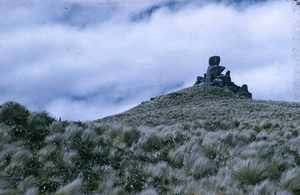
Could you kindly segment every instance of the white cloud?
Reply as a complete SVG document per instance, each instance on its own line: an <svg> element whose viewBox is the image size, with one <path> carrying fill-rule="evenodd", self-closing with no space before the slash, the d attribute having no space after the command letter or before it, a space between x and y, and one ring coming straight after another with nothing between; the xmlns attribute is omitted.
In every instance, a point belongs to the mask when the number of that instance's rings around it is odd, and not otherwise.
<svg viewBox="0 0 300 195"><path fill-rule="evenodd" d="M254 68L246 72L238 74L235 78L235 82L240 84L238 85L246 84L252 87L248 88L252 93L254 99L259 99L266 100L270 99L274 100L278 100L295 101L295 96L293 95L294 91L293 67L289 66L289 64L267 64L258 68Z"/></svg>
<svg viewBox="0 0 300 195"><path fill-rule="evenodd" d="M175 11L165 6L153 12L149 20L134 22L130 22L130 17L142 11L154 3L150 2L143 4L133 3L123 4L116 2L111 5L97 3L90 1L84 4L74 5L70 2L63 4L57 2L40 3L31 1L33 6L23 6L15 8L7 3L0 11L0 17L7 19L0 22L1 29L0 48L1 59L0 76L3 80L0 84L0 102L15 100L35 110L47 109L54 117L75 120L92 120L121 111L166 91L193 84L197 76L205 73L210 55L220 55L222 65L231 70L233 81L238 84L246 82L254 98L258 98L278 100L293 100L295 96L291 88L292 78L296 77L291 70L295 67L295 58L293 58L293 48L297 47L294 34L296 18L292 11L291 3L276 1L250 6L241 10L221 4L208 3L204 5L188 4ZM268 79L261 83L267 73ZM273 81L277 83L275 91ZM285 72L284 76L280 73Z"/></svg>

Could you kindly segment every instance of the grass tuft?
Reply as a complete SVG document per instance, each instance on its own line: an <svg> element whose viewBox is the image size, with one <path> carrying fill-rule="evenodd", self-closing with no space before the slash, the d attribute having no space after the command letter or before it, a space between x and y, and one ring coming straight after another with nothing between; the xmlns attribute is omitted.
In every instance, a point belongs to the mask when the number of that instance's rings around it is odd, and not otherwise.
<svg viewBox="0 0 300 195"><path fill-rule="evenodd" d="M283 174L280 180L280 185L282 189L287 190L294 194L300 194L300 168L298 167L293 169L292 169L284 173Z"/></svg>
<svg viewBox="0 0 300 195"><path fill-rule="evenodd" d="M140 137L140 131L139 131L135 128L132 129L128 131L125 131L123 136L124 140L125 144L126 142L127 147L129 147L134 143L138 142L138 141Z"/></svg>
<svg viewBox="0 0 300 195"><path fill-rule="evenodd" d="M237 179L243 184L249 184L254 185L266 179L276 180L280 177L280 173L277 168L268 162L257 159L249 159L251 160L246 160L241 163L233 172L233 176Z"/></svg>

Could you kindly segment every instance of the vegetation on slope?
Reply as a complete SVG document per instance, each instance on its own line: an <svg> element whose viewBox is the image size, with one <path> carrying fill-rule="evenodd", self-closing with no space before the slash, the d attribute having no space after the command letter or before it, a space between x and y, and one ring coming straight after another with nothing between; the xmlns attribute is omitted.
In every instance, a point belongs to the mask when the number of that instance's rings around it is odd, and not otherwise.
<svg viewBox="0 0 300 195"><path fill-rule="evenodd" d="M208 87L202 91L195 87L191 87L167 95L154 98L126 112L96 121L84 123L80 122L57 121L44 112L38 113L33 113L17 103L8 102L1 106L0 111L0 194L140 194L275 194L300 194L300 141L299 128L300 104L296 103L251 100L246 98L242 98L218 88Z"/></svg>

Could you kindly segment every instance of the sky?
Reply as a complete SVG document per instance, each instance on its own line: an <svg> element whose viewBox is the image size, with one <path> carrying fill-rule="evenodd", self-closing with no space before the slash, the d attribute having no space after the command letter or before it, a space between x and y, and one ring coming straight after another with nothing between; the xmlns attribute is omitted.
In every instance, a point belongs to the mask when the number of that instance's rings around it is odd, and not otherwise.
<svg viewBox="0 0 300 195"><path fill-rule="evenodd" d="M25 106L32 111L45 111L55 118L65 120L82 121L93 120L125 111L153 97L191 86L195 83L197 76L203 76L207 69L209 56L221 55L221 65L226 67L225 71L230 70L232 81L238 85L246 84L254 99L300 102L299 28L299 9L292 0L148 0L0 0L0 104L10 101L15 101Z"/></svg>

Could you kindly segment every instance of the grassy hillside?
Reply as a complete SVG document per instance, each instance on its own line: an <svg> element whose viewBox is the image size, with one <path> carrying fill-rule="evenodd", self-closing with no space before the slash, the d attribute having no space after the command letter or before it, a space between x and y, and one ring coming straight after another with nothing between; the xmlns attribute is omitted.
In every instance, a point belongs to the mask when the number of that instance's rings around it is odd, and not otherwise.
<svg viewBox="0 0 300 195"><path fill-rule="evenodd" d="M48 116L46 112L32 113L22 106L16 103L6 103L0 107L0 149L0 194L140 194L275 194L300 194L300 103L295 103L251 100L237 96L220 88L211 87L201 90L197 87L191 87L170 94L153 98L123 113L86 123L80 122L58 121Z"/></svg>

